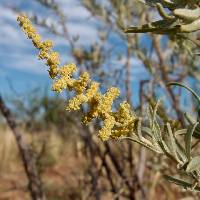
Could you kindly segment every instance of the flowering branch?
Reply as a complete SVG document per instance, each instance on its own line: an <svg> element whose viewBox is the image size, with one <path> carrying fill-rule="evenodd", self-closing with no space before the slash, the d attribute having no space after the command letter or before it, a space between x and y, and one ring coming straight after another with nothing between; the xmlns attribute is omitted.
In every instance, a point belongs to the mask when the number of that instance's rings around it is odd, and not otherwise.
<svg viewBox="0 0 200 200"><path fill-rule="evenodd" d="M103 123L102 127L99 131L99 136L104 142L110 138L117 139L127 139L136 142L153 151L165 155L177 165L178 176L184 174L192 179L193 183L189 183L183 180L176 179L172 177L165 176L170 180L186 188L190 185L192 189L200 190L197 186L200 180L200 172L199 168L200 164L200 157L198 156L192 157L192 135L200 135L200 126L198 121L191 122L189 119L189 126L185 129L178 130L175 124L168 120L163 119L159 112L159 102L149 107L147 114L148 118L147 125L143 126L142 121L131 109L130 105L125 101L120 104L117 111L113 111L112 106L115 99L119 96L120 92L118 88L112 87L104 94L100 93L100 83L91 80L89 75L87 72L83 72L77 79L72 76L77 71L76 64L68 64L60 67L59 53L52 50L53 44L51 40L42 41L40 36L32 25L29 19L24 15L20 15L17 20L25 33L39 51L39 59L45 60L48 67L49 65L49 75L54 81L52 88L53 91L60 92L66 89L70 91L74 91L75 96L69 100L66 110L71 111L79 110L84 105L86 105L87 111L84 115L82 121L86 124L90 122L94 119L101 119ZM178 141L177 135L184 135L184 147L182 144L182 140Z"/></svg>
<svg viewBox="0 0 200 200"><path fill-rule="evenodd" d="M49 74L51 78L55 80L51 89L57 92L61 92L62 90L67 89L71 91L75 91L76 95L68 102L66 109L70 111L75 110L79 110L83 104L88 104L88 111L83 117L83 123L89 123L93 119L101 119L104 124L102 128L99 132L99 137L104 141L110 138L119 138L122 136L128 136L133 133L136 129L137 119L136 115L132 112L128 103L124 101L120 104L117 112L112 112L112 105L114 100L119 96L120 92L118 88L112 87L103 95L99 90L99 83L91 80L87 72L83 72L78 79L71 78L73 74L77 69L75 64L70 64L59 67L60 61L58 52L52 51L53 44L51 40L42 41L40 36L32 25L29 19L24 15L20 15L17 20L25 33L32 41L35 47L40 50L38 58L46 61L46 65L49 66Z"/></svg>

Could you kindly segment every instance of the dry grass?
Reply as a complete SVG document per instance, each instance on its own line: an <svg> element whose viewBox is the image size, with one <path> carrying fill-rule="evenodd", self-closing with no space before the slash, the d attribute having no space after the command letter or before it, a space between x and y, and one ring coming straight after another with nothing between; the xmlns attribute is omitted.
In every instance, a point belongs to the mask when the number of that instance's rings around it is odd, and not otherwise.
<svg viewBox="0 0 200 200"><path fill-rule="evenodd" d="M84 156L79 151L81 144L77 139L72 137L68 140L59 136L52 127L51 131L44 131L30 134L25 131L23 135L25 139L36 154L41 154L38 159L38 167L42 176L42 180L44 184L44 188L49 200L69 200L73 199L88 200L87 194L88 195L86 178L85 174L87 166L87 162ZM21 161L16 143L11 131L5 127L0 127L0 161L1 159L0 168L0 200L30 200L29 194L27 188L27 180ZM170 184L166 184L166 182L162 180L160 172L155 173L147 169L146 172L148 180L147 181L151 180L148 186L148 200L155 200L167 199L172 200L194 200L199 199L199 196L193 193L182 193L180 188ZM112 200L113 198L108 192L103 196L102 200ZM102 180L103 187L106 187L106 181ZM91 197L90 200L95 199Z"/></svg>
<svg viewBox="0 0 200 200"><path fill-rule="evenodd" d="M77 159L76 148L75 150L76 145L74 145L67 141L65 141L60 137L53 131L36 133L32 134L24 133L24 137L31 147L36 154L41 154L38 159L38 166L42 175L42 179L45 184L44 185L46 192L50 198L52 195L52 199L69 199L70 193L76 193L75 189L77 188L77 181L80 175L81 168L82 164L82 159L80 158ZM1 159L0 168L0 199L11 200L16 199L23 200L30 199L27 189L27 181L21 161L16 143L11 131L7 128L0 128L0 161ZM64 195L67 198L63 198Z"/></svg>

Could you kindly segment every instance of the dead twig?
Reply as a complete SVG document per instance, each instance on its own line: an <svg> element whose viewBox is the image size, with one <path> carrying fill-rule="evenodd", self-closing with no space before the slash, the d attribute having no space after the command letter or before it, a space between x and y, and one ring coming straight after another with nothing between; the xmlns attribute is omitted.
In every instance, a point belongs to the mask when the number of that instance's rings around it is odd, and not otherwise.
<svg viewBox="0 0 200 200"><path fill-rule="evenodd" d="M39 177L37 169L34 161L31 155L30 149L29 149L27 145L24 141L20 132L17 127L17 125L13 116L9 109L5 104L1 96L0 97L0 110L2 114L5 118L15 137L19 150L27 177L28 177L28 183L29 181L28 187L31 196L33 200L46 200L45 194L44 193L42 189L42 185L40 177Z"/></svg>

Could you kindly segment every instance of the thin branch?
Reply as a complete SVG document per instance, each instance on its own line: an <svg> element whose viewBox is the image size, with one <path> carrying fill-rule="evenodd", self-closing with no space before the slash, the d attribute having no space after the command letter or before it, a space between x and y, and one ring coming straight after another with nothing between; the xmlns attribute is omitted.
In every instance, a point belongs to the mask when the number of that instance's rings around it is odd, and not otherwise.
<svg viewBox="0 0 200 200"><path fill-rule="evenodd" d="M17 127L17 125L13 116L9 109L5 104L1 96L0 97L0 110L2 114L5 118L15 137L19 150L27 177L29 182L28 187L31 196L33 200L46 200L45 194L44 193L42 189L42 185L36 166L31 154L30 150L27 145L24 141L22 137L22 135L19 131Z"/></svg>

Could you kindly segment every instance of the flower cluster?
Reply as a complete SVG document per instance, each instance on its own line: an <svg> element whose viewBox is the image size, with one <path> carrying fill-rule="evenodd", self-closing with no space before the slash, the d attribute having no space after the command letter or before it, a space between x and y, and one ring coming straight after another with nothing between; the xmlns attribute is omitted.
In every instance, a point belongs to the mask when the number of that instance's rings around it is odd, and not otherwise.
<svg viewBox="0 0 200 200"><path fill-rule="evenodd" d="M103 126L99 132L99 135L102 140L107 140L111 137L112 138L118 138L122 136L126 136L132 133L136 130L137 122L137 118L135 114L131 111L130 105L126 102L120 103L118 111L114 112L112 110L113 101L119 96L120 92L118 88L112 87L104 94L101 94L99 88L100 84L96 82L91 80L89 75L87 72L83 72L77 79L73 78L73 74L77 69L75 64L69 64L62 66L60 66L59 53L52 50L53 44L51 40L43 41L40 36L32 25L28 17L24 15L20 15L17 20L25 33L32 41L34 45L39 51L39 59L42 59L46 61L46 65L49 66L49 75L54 81L52 88L55 92L60 92L65 89L75 92L75 96L71 99L69 101L66 109L70 111L75 110L79 110L83 104L87 104L88 110L83 117L83 122L88 123L94 119L101 119L103 123Z"/></svg>

